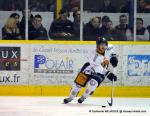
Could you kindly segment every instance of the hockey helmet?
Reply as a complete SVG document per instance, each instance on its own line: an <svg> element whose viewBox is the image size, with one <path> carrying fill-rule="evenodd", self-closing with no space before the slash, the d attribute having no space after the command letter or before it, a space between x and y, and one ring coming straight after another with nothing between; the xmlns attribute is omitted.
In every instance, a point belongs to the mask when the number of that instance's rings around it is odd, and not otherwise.
<svg viewBox="0 0 150 116"><path fill-rule="evenodd" d="M98 37L97 41L96 42L96 46L97 48L100 44L105 43L107 47L108 45L108 44L107 40L103 37Z"/></svg>

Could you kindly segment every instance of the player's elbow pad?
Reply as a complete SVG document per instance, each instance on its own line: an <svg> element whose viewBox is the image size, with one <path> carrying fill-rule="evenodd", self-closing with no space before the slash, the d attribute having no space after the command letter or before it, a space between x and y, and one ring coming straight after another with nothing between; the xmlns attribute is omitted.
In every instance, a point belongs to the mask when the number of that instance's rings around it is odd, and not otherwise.
<svg viewBox="0 0 150 116"><path fill-rule="evenodd" d="M112 57L110 58L110 62L114 68L115 67L118 65L118 61L117 57Z"/></svg>

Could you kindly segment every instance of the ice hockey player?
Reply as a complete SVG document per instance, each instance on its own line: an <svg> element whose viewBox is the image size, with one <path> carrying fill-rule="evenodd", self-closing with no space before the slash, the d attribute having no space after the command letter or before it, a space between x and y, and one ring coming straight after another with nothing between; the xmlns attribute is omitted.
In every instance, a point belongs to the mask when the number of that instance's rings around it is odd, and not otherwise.
<svg viewBox="0 0 150 116"><path fill-rule="evenodd" d="M104 38L99 38L96 43L96 49L93 53L93 57L92 54L89 62L85 63L78 74L74 82L72 89L71 89L69 97L64 99L64 104L66 104L72 101L78 94L82 87L86 87L86 89L82 96L78 99L78 103L82 103L86 98L93 94L96 88L102 83L106 76L109 80L111 80L112 82L113 78L115 82L117 80L117 76L114 73L114 68L117 66L118 62L117 55L115 54L113 46L110 44L108 44L107 40Z"/></svg>

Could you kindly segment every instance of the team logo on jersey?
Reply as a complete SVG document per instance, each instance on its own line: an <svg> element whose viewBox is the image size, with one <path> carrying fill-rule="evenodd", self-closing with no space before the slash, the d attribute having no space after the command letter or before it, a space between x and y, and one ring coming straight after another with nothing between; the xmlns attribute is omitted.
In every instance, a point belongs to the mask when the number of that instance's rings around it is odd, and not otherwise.
<svg viewBox="0 0 150 116"><path fill-rule="evenodd" d="M128 55L128 76L150 76L150 55Z"/></svg>
<svg viewBox="0 0 150 116"><path fill-rule="evenodd" d="M73 68L74 62L71 58L67 57L61 58L55 58L57 59L52 58L42 55L35 55L34 58L34 72L37 73L59 73L72 74L73 72Z"/></svg>
<svg viewBox="0 0 150 116"><path fill-rule="evenodd" d="M102 63L101 62L102 67L107 68L109 64L109 60L105 58L104 59Z"/></svg>

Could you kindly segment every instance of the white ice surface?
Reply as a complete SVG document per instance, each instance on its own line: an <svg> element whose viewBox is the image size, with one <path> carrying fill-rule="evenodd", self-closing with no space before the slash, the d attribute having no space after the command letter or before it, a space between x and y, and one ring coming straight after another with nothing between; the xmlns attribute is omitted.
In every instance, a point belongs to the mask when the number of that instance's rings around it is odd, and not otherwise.
<svg viewBox="0 0 150 116"><path fill-rule="evenodd" d="M77 99L74 99L71 103L67 104L62 104L64 97L10 97L2 96L4 97L0 97L0 116L150 116L150 98L114 98L114 103L112 107L108 107L107 100L110 101L110 98L99 98L91 97L87 99L86 100L83 104L77 104ZM106 105L106 109L101 107L102 105Z"/></svg>

